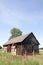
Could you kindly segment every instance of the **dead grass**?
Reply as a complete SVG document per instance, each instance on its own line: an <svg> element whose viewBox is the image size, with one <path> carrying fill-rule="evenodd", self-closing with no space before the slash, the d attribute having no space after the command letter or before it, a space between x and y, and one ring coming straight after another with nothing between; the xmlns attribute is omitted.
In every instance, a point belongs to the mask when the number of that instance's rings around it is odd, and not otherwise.
<svg viewBox="0 0 43 65"><path fill-rule="evenodd" d="M34 56L16 56L12 55L9 53L3 53L0 49L0 65L43 65L43 51L40 51L40 55Z"/></svg>

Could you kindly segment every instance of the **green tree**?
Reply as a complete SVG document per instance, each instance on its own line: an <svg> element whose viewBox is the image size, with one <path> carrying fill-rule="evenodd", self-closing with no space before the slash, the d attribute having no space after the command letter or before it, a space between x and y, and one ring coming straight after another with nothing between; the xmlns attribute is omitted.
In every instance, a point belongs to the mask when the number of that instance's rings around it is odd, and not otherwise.
<svg viewBox="0 0 43 65"><path fill-rule="evenodd" d="M22 31L20 29L16 28L12 28L10 32L11 32L11 36L10 36L9 40L15 37L22 35Z"/></svg>
<svg viewBox="0 0 43 65"><path fill-rule="evenodd" d="M0 46L0 49L2 49L2 46Z"/></svg>

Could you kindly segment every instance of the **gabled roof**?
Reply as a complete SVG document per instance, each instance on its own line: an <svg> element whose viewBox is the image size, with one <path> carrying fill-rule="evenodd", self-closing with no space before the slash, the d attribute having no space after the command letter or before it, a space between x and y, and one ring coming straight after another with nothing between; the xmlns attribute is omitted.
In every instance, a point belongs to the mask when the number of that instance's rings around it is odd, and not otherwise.
<svg viewBox="0 0 43 65"><path fill-rule="evenodd" d="M23 35L13 38L5 43L4 45L12 44L21 42L30 35L33 34L32 31L31 33L24 35Z"/></svg>

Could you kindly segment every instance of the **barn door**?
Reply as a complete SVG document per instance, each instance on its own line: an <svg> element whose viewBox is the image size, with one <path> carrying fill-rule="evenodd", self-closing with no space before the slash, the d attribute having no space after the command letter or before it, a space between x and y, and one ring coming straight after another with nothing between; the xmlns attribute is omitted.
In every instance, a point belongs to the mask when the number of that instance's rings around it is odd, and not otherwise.
<svg viewBox="0 0 43 65"><path fill-rule="evenodd" d="M9 44L7 47L7 52L11 52L11 46Z"/></svg>
<svg viewBox="0 0 43 65"><path fill-rule="evenodd" d="M17 55L22 55L22 45L17 45L16 52Z"/></svg>
<svg viewBox="0 0 43 65"><path fill-rule="evenodd" d="M20 47L18 45L16 49L16 54L19 55L20 55Z"/></svg>

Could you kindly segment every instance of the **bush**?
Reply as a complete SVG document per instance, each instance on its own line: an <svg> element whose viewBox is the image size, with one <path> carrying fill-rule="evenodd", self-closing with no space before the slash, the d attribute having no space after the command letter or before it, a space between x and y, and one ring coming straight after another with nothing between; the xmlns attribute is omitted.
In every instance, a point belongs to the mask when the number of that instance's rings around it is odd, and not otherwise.
<svg viewBox="0 0 43 65"><path fill-rule="evenodd" d="M2 49L1 45L0 48L1 49Z"/></svg>

